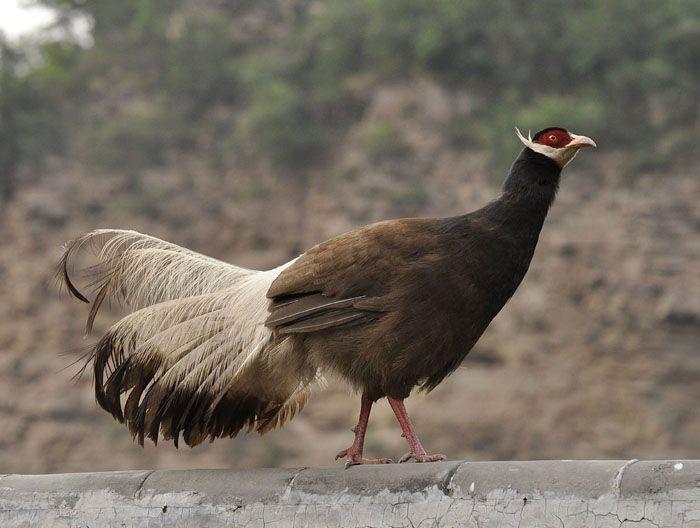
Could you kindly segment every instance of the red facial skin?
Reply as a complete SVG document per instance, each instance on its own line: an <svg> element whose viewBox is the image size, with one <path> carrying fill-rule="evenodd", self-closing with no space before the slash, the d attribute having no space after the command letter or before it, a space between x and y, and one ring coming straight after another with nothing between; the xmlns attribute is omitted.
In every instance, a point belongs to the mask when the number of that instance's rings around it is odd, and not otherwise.
<svg viewBox="0 0 700 528"><path fill-rule="evenodd" d="M571 136L566 130L558 129L551 129L543 132L534 139L534 142L555 148L560 148L564 147L571 142L573 138Z"/></svg>

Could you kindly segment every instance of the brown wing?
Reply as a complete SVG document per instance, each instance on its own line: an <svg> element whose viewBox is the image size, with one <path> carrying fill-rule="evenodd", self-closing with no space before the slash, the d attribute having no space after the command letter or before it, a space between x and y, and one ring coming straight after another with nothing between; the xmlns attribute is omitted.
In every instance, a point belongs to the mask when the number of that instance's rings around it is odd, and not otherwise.
<svg viewBox="0 0 700 528"><path fill-rule="evenodd" d="M404 219L376 223L344 234L320 244L306 252L276 278L266 295L272 300L266 325L280 334L313 332L346 324L356 324L376 319L382 313L391 310L388 294L394 286L396 276L416 259L432 248L434 239L433 232L434 220L424 219Z"/></svg>
<svg viewBox="0 0 700 528"><path fill-rule="evenodd" d="M379 310L363 309L363 303L367 298L362 296L345 299L335 299L327 297L321 293L310 294L298 296L294 298L273 303L270 310L270 315L265 323L269 328L274 329L280 334L313 332L336 326L370 319L375 316Z"/></svg>

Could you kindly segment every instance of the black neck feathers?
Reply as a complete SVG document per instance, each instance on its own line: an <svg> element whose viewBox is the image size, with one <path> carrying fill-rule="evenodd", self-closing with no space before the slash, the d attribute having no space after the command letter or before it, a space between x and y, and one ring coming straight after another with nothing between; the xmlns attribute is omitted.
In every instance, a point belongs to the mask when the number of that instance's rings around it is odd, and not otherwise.
<svg viewBox="0 0 700 528"><path fill-rule="evenodd" d="M544 221L557 192L560 178L561 169L555 162L543 155L526 147L513 163L503 186L501 196L478 211L465 215L444 219L444 228L445 232L470 233L473 223L485 222L499 227L503 232L523 241L524 245L533 249Z"/></svg>
<svg viewBox="0 0 700 528"><path fill-rule="evenodd" d="M526 147L522 151L513 163L503 186L504 194L536 195L551 196L550 204L554 198L560 181L561 168L551 159Z"/></svg>
<svg viewBox="0 0 700 528"><path fill-rule="evenodd" d="M501 197L494 203L495 215L501 218L504 227L508 226L518 230L533 230L538 233L555 198L559 185L561 169L555 162L543 155L535 152L526 147L514 162L503 186Z"/></svg>
<svg viewBox="0 0 700 528"><path fill-rule="evenodd" d="M521 241L523 247L533 250L549 209L555 198L559 184L561 169L556 163L545 156L526 147L515 160L503 186L501 196L475 214L499 226L502 231Z"/></svg>

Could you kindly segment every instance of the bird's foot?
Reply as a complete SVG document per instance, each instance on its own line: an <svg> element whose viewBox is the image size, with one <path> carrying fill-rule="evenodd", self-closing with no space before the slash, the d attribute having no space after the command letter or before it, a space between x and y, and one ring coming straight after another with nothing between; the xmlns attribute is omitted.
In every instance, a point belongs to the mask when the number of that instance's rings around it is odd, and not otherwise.
<svg viewBox="0 0 700 528"><path fill-rule="evenodd" d="M346 458L345 469L355 465L374 464L389 464L394 462L391 459L385 458L364 458L361 453L358 453L352 450L352 448L348 448L338 453L335 458L337 460L341 458Z"/></svg>
<svg viewBox="0 0 700 528"><path fill-rule="evenodd" d="M447 456L440 454L435 454L429 455L425 453L414 453L410 452L405 454L399 459L399 463L403 463L408 461L412 459L419 463L430 462L443 461L447 460Z"/></svg>

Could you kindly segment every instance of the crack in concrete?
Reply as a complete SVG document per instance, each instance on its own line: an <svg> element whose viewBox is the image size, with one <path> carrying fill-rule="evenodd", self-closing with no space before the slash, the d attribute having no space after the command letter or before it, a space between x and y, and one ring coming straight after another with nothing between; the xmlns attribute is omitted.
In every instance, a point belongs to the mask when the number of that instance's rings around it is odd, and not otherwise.
<svg viewBox="0 0 700 528"><path fill-rule="evenodd" d="M619 499L621 492L621 486L623 477L625 472L630 466L639 461L638 459L630 459L622 466L618 470L612 484L615 497Z"/></svg>
<svg viewBox="0 0 700 528"><path fill-rule="evenodd" d="M281 497L281 500L288 502L291 495L293 485L297 477L304 471L309 467L305 466L298 469L292 476L287 484L284 492Z"/></svg>
<svg viewBox="0 0 700 528"><path fill-rule="evenodd" d="M621 525L628 522L631 523L640 523L645 521L648 522L658 528L660 527L660 525L645 517L640 518L642 519L636 520L626 518L622 520L621 521ZM618 518L619 520L619 515Z"/></svg>
<svg viewBox="0 0 700 528"><path fill-rule="evenodd" d="M438 487L447 497L452 497L455 490L451 489L452 482L457 471L461 468L463 464L467 463L467 461L460 461L455 467L450 470Z"/></svg>
<svg viewBox="0 0 700 528"><path fill-rule="evenodd" d="M521 528L520 527L522 523L523 516L523 512L527 503L527 501L525 500L520 510L519 518L517 528Z"/></svg>
<svg viewBox="0 0 700 528"><path fill-rule="evenodd" d="M558 519L561 524L561 527L564 528L565 528L565 524L562 518L558 515L554 513L551 514Z"/></svg>
<svg viewBox="0 0 700 528"><path fill-rule="evenodd" d="M140 483L134 493L134 499L139 499L140 497L141 499L140 494L144 485L146 481L156 470L149 470Z"/></svg>
<svg viewBox="0 0 700 528"><path fill-rule="evenodd" d="M626 523L640 523L645 521L655 526L655 527L660 528L660 524L656 523L647 517L643 516L639 519L631 519L626 517L622 518L618 513L614 512L608 512L610 513L600 514L594 513L594 518L597 519L600 517L604 518L607 517L614 517L620 523L620 527Z"/></svg>

